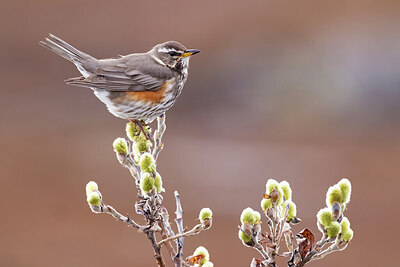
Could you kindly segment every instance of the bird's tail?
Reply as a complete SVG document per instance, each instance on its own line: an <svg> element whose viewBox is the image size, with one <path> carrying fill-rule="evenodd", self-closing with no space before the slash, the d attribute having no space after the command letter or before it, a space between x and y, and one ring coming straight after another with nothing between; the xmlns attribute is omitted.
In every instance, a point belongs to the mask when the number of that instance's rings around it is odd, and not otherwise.
<svg viewBox="0 0 400 267"><path fill-rule="evenodd" d="M48 38L45 38L45 40L40 42L39 44L44 47L55 53L68 60L74 63L75 64L81 65L81 64L84 60L93 59L95 59L94 58L87 54L75 48L71 45L59 38L51 34L49 34Z"/></svg>

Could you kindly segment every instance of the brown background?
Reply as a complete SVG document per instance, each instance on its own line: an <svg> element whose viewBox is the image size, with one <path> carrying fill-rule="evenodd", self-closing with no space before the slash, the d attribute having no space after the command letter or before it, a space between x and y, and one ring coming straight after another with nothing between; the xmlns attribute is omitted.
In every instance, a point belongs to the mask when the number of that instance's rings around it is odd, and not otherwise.
<svg viewBox="0 0 400 267"><path fill-rule="evenodd" d="M165 203L172 214L175 208L172 191L179 190L183 201L185 226L192 228L200 208L209 207L214 211L214 224L211 230L186 240L184 251L188 257L199 244L207 247L216 266L248 266L252 257L258 256L254 250L243 247L236 236L241 210L249 206L257 210L267 177L290 181L302 223L295 229L309 228L318 236L315 214L324 204L326 188L347 176L353 183L353 194L347 215L355 232L354 239L345 251L331 255L308 266L392 266L396 264L399 214L400 116L400 2L363 0L343 1L299 0L293 1L131 1L56 1L52 0L8 1L0 1L0 74L0 191L0 266L154 266L151 248L144 236L109 217L91 213L85 201L84 185L92 179L98 182L106 202L141 221L134 213L135 189L128 172L117 163L111 145L115 137L124 136L124 121L114 118L89 90L66 86L62 80L79 74L73 65L40 47L37 43L50 31L94 56L101 58L147 50L155 44L168 40L177 40L189 47L202 50L191 62L190 77L178 102L167 115L168 128L164 140L166 146L159 159L158 169L163 176L166 189Z"/></svg>

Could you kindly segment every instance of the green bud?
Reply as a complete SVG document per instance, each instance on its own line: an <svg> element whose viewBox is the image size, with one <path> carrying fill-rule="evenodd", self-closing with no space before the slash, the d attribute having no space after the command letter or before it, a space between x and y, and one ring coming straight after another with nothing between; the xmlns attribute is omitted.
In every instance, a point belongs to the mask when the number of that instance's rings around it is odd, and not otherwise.
<svg viewBox="0 0 400 267"><path fill-rule="evenodd" d="M342 230L341 234L341 238L345 241L350 241L353 237L353 230L349 228L344 231Z"/></svg>
<svg viewBox="0 0 400 267"><path fill-rule="evenodd" d="M151 146L152 145L150 141L148 140L139 140L133 145L135 145L135 149L138 153L139 154L146 152Z"/></svg>
<svg viewBox="0 0 400 267"><path fill-rule="evenodd" d="M241 230L239 229L238 235L240 240L241 239L243 242L243 243L247 244L248 243L251 241L251 237L247 235Z"/></svg>
<svg viewBox="0 0 400 267"><path fill-rule="evenodd" d="M146 152L147 153L142 154L139 161L139 166L140 166L142 171L145 172L150 172L155 173L156 169L155 161L152 155L151 154Z"/></svg>
<svg viewBox="0 0 400 267"><path fill-rule="evenodd" d="M199 214L199 218L202 223L205 219L212 219L212 214L213 216L212 210L208 208L205 208L201 209L201 210Z"/></svg>
<svg viewBox="0 0 400 267"><path fill-rule="evenodd" d="M268 179L268 180L266 184L266 193L269 194L270 194L273 189L275 189L279 190L280 186L279 188L279 183L274 179Z"/></svg>
<svg viewBox="0 0 400 267"><path fill-rule="evenodd" d="M209 261L209 262L204 263L206 264L200 265L203 267L214 267L214 264L213 263Z"/></svg>
<svg viewBox="0 0 400 267"><path fill-rule="evenodd" d="M136 141L140 132L140 128L136 126L137 125L133 122L130 122L126 124L126 134L131 141Z"/></svg>
<svg viewBox="0 0 400 267"><path fill-rule="evenodd" d="M296 217L297 209L297 208L294 202L290 200L287 200L282 204L281 209L281 218L283 218L285 214L285 210L288 203L289 205L289 209L288 213L287 222L288 222L294 218Z"/></svg>
<svg viewBox="0 0 400 267"><path fill-rule="evenodd" d="M283 191L283 195L286 201L287 200L291 200L292 194L292 190L289 183L286 181L281 181L279 185L280 187Z"/></svg>
<svg viewBox="0 0 400 267"><path fill-rule="evenodd" d="M244 223L248 223L253 225L258 222L259 222L261 217L260 214L249 207L242 211L241 218L241 222Z"/></svg>
<svg viewBox="0 0 400 267"><path fill-rule="evenodd" d="M333 238L331 237L335 237L340 233L341 229L341 225L336 221L332 221L330 225L326 228L328 237Z"/></svg>
<svg viewBox="0 0 400 267"><path fill-rule="evenodd" d="M326 203L328 207L330 207L332 206L334 202L338 202L340 204L344 203L343 202L343 195L341 190L339 186L338 185L334 185L329 188L326 195Z"/></svg>
<svg viewBox="0 0 400 267"><path fill-rule="evenodd" d="M101 197L99 193L97 192L92 192L87 195L87 201L89 205L100 206L101 206Z"/></svg>
<svg viewBox="0 0 400 267"><path fill-rule="evenodd" d="M347 230L350 229L350 222L347 217L343 217L341 222L342 232Z"/></svg>
<svg viewBox="0 0 400 267"><path fill-rule="evenodd" d="M161 175L158 173L156 173L156 177L154 183L155 188L156 186L157 193L161 193L161 192L165 191L163 187L162 186L163 184Z"/></svg>
<svg viewBox="0 0 400 267"><path fill-rule="evenodd" d="M324 208L320 210L317 215L318 221L321 225L322 224L325 228L331 224L332 220L332 216L331 209L329 208Z"/></svg>
<svg viewBox="0 0 400 267"><path fill-rule="evenodd" d="M252 247L256 244L254 242L249 235L248 235L241 230L239 228L238 236L241 241L242 241L243 245L250 247Z"/></svg>
<svg viewBox="0 0 400 267"><path fill-rule="evenodd" d="M126 154L127 152L127 143L125 139L123 138L116 138L113 143L113 145L114 151L120 154Z"/></svg>
<svg viewBox="0 0 400 267"><path fill-rule="evenodd" d="M146 172L141 174L140 186L143 193L146 194L153 189L155 180L151 175L150 173Z"/></svg>
<svg viewBox="0 0 400 267"><path fill-rule="evenodd" d="M96 182L92 181L90 181L86 186L86 194L87 196L95 190L98 190L98 186Z"/></svg>
<svg viewBox="0 0 400 267"><path fill-rule="evenodd" d="M353 231L350 227L350 221L345 217L344 216L341 222L341 238L345 241L350 241L352 239L353 235Z"/></svg>
<svg viewBox="0 0 400 267"><path fill-rule="evenodd" d="M350 201L351 193L351 184L349 180L345 178L344 178L340 181L339 181L338 185L341 190L342 194L342 198L344 203L348 203Z"/></svg>
<svg viewBox="0 0 400 267"><path fill-rule="evenodd" d="M272 204L271 199L267 199L263 198L261 202L261 206L264 212L268 209L271 208L272 208Z"/></svg>
<svg viewBox="0 0 400 267"><path fill-rule="evenodd" d="M210 257L208 250L204 247L203 246L199 246L195 251L193 255L196 256L200 255L204 255L205 256L201 262L200 261L200 266L201 266L207 262L209 261Z"/></svg>

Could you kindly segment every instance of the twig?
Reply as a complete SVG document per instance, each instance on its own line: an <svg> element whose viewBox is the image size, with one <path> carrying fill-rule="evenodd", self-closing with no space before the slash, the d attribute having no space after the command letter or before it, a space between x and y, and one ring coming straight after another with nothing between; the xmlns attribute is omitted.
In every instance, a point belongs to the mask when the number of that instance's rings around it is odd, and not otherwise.
<svg viewBox="0 0 400 267"><path fill-rule="evenodd" d="M155 232L152 230L146 230L144 231L149 240L151 241L155 255L154 255L156 259L159 266L161 267L165 267L165 264L162 257L160 250L160 246L157 245L157 241L155 236Z"/></svg>
<svg viewBox="0 0 400 267"><path fill-rule="evenodd" d="M183 233L172 236L169 237L158 242L158 244L159 246L167 242L183 237L185 237L198 234L203 230L205 230L202 224L198 224L190 230Z"/></svg>
<svg viewBox="0 0 400 267"><path fill-rule="evenodd" d="M183 212L180 200L180 196L178 192L176 191L175 190L174 195L176 199L176 217L175 221L178 229L178 233L181 234L183 233ZM176 266L182 266L182 251L184 242L184 238L182 235L177 241L177 253L174 259L175 265Z"/></svg>
<svg viewBox="0 0 400 267"><path fill-rule="evenodd" d="M336 251L340 251L345 249L347 247L348 243L348 242L343 241L341 242L337 241L334 243L329 247L325 250L315 255L310 261L314 260L321 259L327 255ZM342 243L343 242L345 243Z"/></svg>
<svg viewBox="0 0 400 267"><path fill-rule="evenodd" d="M278 235L278 239L276 245L277 245L276 252L277 254L279 249L282 236L284 227L286 223L287 217L288 219L289 204L287 204L285 208L285 211L284 216L281 220L280 222L280 226Z"/></svg>
<svg viewBox="0 0 400 267"><path fill-rule="evenodd" d="M121 165L122 165L129 170L131 174L135 179L136 184L139 184L140 178L140 168L138 164L136 163L132 157L131 146L130 142L127 142L128 147L127 150L127 154L121 154L115 153L117 154L117 158Z"/></svg>
<svg viewBox="0 0 400 267"><path fill-rule="evenodd" d="M175 235L173 231L169 222L169 215L167 209L164 207L162 207L160 211L162 220L161 219L162 229L161 234L163 239L166 239L170 237ZM165 245L173 261L176 254L176 252L170 242L167 242ZM161 244L159 243L163 242L161 240L158 244L161 248Z"/></svg>
<svg viewBox="0 0 400 267"><path fill-rule="evenodd" d="M268 254L264 249L264 248L261 244L257 243L252 247L255 249L260 253L265 260L269 260L270 258Z"/></svg>
<svg viewBox="0 0 400 267"><path fill-rule="evenodd" d="M328 243L330 239L327 238L326 234L324 234L320 241L317 243L315 249L309 253L307 255L302 261L295 265L295 267L302 267L307 263L314 260L321 259L325 256L331 253L336 251L340 251L346 248L347 246L347 242L343 243L345 241L340 241L340 236L338 235L333 244L325 250L321 251L322 248Z"/></svg>
<svg viewBox="0 0 400 267"><path fill-rule="evenodd" d="M162 137L166 129L165 119L166 117L165 112L164 114L157 118L157 123L158 127L155 131L154 136L154 141L153 146L154 144L153 152L152 154L155 160L157 160L158 156L161 151L163 147L163 145L161 141L162 139Z"/></svg>
<svg viewBox="0 0 400 267"><path fill-rule="evenodd" d="M141 226L128 217L125 216L119 213L116 209L109 205L105 205L101 206L90 206L93 212L98 213L103 213L108 214L119 220L124 222L135 228L139 229L143 229L144 226Z"/></svg>

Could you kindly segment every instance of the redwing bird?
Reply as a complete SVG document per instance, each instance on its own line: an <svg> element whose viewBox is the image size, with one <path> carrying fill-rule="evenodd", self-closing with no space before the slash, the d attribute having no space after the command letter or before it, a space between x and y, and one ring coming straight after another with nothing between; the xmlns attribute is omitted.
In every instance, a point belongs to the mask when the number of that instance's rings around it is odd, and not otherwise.
<svg viewBox="0 0 400 267"><path fill-rule="evenodd" d="M201 52L194 49L188 50L181 44L175 41L169 41L155 46L149 51L145 53L138 53L107 59L97 59L75 48L56 36L49 33L49 37L39 43L43 46L75 64L82 76L65 80L67 84L91 88L96 96L106 105L110 113L117 117L134 121L142 121L149 123L159 116L163 115L176 101L182 90L188 75L189 60L190 56Z"/></svg>

